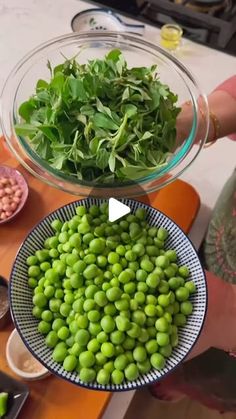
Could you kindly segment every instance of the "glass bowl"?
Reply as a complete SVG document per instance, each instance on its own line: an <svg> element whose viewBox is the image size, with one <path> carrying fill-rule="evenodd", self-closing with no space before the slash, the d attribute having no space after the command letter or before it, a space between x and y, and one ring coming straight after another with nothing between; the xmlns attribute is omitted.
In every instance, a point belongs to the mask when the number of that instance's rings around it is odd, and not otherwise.
<svg viewBox="0 0 236 419"><path fill-rule="evenodd" d="M111 195L115 197L132 197L155 191L169 183L181 175L186 168L194 161L203 146L208 134L209 118L207 101L196 80L186 67L174 57L159 47L141 38L125 33L107 32L95 33L89 32L87 33L65 35L47 42L38 47L28 54L18 63L9 76L2 91L2 107L1 114L2 130L9 147L21 164L34 175L45 182L58 188L76 195L100 197L106 197ZM168 85L173 92L178 95L177 107L187 102L187 110L189 117L184 136L166 165L145 177L131 181L106 184L82 181L53 168L35 153L27 139L16 135L13 125L20 122L18 111L19 106L33 94L38 79L50 79L50 73L47 65L48 59L53 67L63 62L63 57L72 58L79 54L78 62L83 63L95 58L103 58L110 50L118 47L124 55L129 67L149 66L156 64L160 81ZM201 102L201 109L198 108Z"/></svg>

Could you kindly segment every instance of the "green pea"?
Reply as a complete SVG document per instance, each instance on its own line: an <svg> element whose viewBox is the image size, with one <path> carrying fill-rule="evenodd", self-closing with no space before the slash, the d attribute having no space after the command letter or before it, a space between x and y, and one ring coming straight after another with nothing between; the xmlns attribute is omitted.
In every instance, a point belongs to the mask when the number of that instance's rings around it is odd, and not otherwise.
<svg viewBox="0 0 236 419"><path fill-rule="evenodd" d="M113 302L119 300L122 294L122 290L120 288L116 287L113 287L109 288L106 292L106 296L109 301Z"/></svg>
<svg viewBox="0 0 236 419"><path fill-rule="evenodd" d="M185 325L187 320L185 315L182 313L178 313L174 315L174 324L177 326L183 326Z"/></svg>
<svg viewBox="0 0 236 419"><path fill-rule="evenodd" d="M155 323L156 330L160 332L168 332L169 328L169 324L165 317L161 317L157 319Z"/></svg>
<svg viewBox="0 0 236 419"><path fill-rule="evenodd" d="M162 355L166 358L170 357L170 356L172 352L172 347L169 343L168 345L160 347L159 351L161 355Z"/></svg>
<svg viewBox="0 0 236 419"><path fill-rule="evenodd" d="M108 336L104 331L100 331L97 335L97 339L99 343L103 343L108 341Z"/></svg>
<svg viewBox="0 0 236 419"><path fill-rule="evenodd" d="M55 362L63 362L67 355L67 349L66 344L61 342L56 345L53 351L52 357Z"/></svg>
<svg viewBox="0 0 236 419"><path fill-rule="evenodd" d="M33 303L36 307L37 306L41 308L44 308L47 304L47 300L46 296L42 293L38 293L33 296Z"/></svg>
<svg viewBox="0 0 236 419"><path fill-rule="evenodd" d="M137 310L132 313L132 321L137 324L137 325L142 326L144 325L146 320L146 316L144 312L143 314L143 311L139 310Z"/></svg>
<svg viewBox="0 0 236 419"><path fill-rule="evenodd" d="M106 294L104 291L97 291L94 296L94 299L97 305L101 307L104 307L107 303L108 302Z"/></svg>
<svg viewBox="0 0 236 419"><path fill-rule="evenodd" d="M105 333L111 333L115 328L115 322L111 316L107 315L105 315L101 320L101 326Z"/></svg>
<svg viewBox="0 0 236 419"><path fill-rule="evenodd" d="M131 363L125 368L124 372L125 376L128 381L133 381L137 379L139 374L139 373L138 369L136 365L137 364Z"/></svg>
<svg viewBox="0 0 236 419"><path fill-rule="evenodd" d="M33 277L34 278L39 276L41 272L40 268L38 267L40 266L35 265L31 265L30 267L29 265L28 272L29 277Z"/></svg>
<svg viewBox="0 0 236 419"><path fill-rule="evenodd" d="M189 268L187 266L183 265L184 266L180 266L178 270L180 276L184 278L188 278L190 274Z"/></svg>
<svg viewBox="0 0 236 419"><path fill-rule="evenodd" d="M152 354L157 352L158 350L158 345L156 340L154 339L152 339L145 343L146 352L147 350L148 354Z"/></svg>
<svg viewBox="0 0 236 419"><path fill-rule="evenodd" d="M177 260L177 254L175 250L170 250L172 249L168 250L165 252L165 256L169 259L170 262L176 262Z"/></svg>
<svg viewBox="0 0 236 419"><path fill-rule="evenodd" d="M53 315L51 311L49 310L44 310L41 315L42 320L46 321L47 322L51 322L53 319Z"/></svg>
<svg viewBox="0 0 236 419"><path fill-rule="evenodd" d="M164 368L165 364L165 360L164 356L159 353L155 353L151 355L150 361L153 368L160 370Z"/></svg>
<svg viewBox="0 0 236 419"><path fill-rule="evenodd" d="M168 258L169 257L163 256L165 255L161 255L156 258L156 265L163 269L165 269L169 266L170 262Z"/></svg>
<svg viewBox="0 0 236 419"><path fill-rule="evenodd" d="M43 249L41 250L37 250L35 253L35 255L40 263L41 263L47 260L48 258L49 260L49 251L47 249Z"/></svg>
<svg viewBox="0 0 236 419"><path fill-rule="evenodd" d="M92 265L87 266L83 272L83 276L87 279L92 279L96 277L98 273L98 269L96 265L94 264L90 264Z"/></svg>
<svg viewBox="0 0 236 419"><path fill-rule="evenodd" d="M152 274L149 274L146 280L146 285L147 283L148 287L155 289L159 284L160 283L160 279L158 275L159 274L154 273L150 273Z"/></svg>
<svg viewBox="0 0 236 419"><path fill-rule="evenodd" d="M140 264L141 268L145 271L150 273L151 272L153 271L154 267L153 263L149 260L142 260Z"/></svg>
<svg viewBox="0 0 236 419"><path fill-rule="evenodd" d="M144 303L146 298L145 299L145 294L142 292L139 291L135 293L134 297L138 303L140 305Z"/></svg>
<svg viewBox="0 0 236 419"><path fill-rule="evenodd" d="M108 384L110 379L110 374L107 370L103 369L100 369L98 373L96 379L99 384L104 385Z"/></svg>
<svg viewBox="0 0 236 419"><path fill-rule="evenodd" d="M69 336L70 332L68 328L69 327L63 326L58 330L57 334L59 338L59 339L64 340L66 340Z"/></svg>
<svg viewBox="0 0 236 419"><path fill-rule="evenodd" d="M122 332L126 331L130 329L130 323L129 319L125 318L127 317L117 316L115 320L116 325L118 330Z"/></svg>
<svg viewBox="0 0 236 419"><path fill-rule="evenodd" d="M109 358L113 357L115 353L115 349L114 345L110 342L106 342L102 343L101 347L101 351L104 356L108 358Z"/></svg>
<svg viewBox="0 0 236 419"><path fill-rule="evenodd" d="M43 320L39 322L38 327L38 331L43 334L48 334L51 329L51 325L50 323Z"/></svg>
<svg viewBox="0 0 236 419"><path fill-rule="evenodd" d="M105 243L103 239L99 238L94 238L96 239L91 240L89 244L90 251L95 254L98 254L103 252L105 248Z"/></svg>
<svg viewBox="0 0 236 419"><path fill-rule="evenodd" d="M124 370L128 364L129 362L127 356L124 354L120 354L122 355L117 356L114 362L114 368L118 370Z"/></svg>
<svg viewBox="0 0 236 419"><path fill-rule="evenodd" d="M94 381L96 377L96 373L92 368L88 368L82 367L84 368L81 368L79 375L81 381L85 383L90 383Z"/></svg>
<svg viewBox="0 0 236 419"><path fill-rule="evenodd" d="M90 322L89 325L89 331L91 335L96 336L102 331L102 327L101 327L100 323L96 322Z"/></svg>
<svg viewBox="0 0 236 419"><path fill-rule="evenodd" d="M167 333L161 332L157 332L156 339L159 346L164 346L168 345L170 341L169 334Z"/></svg>
<svg viewBox="0 0 236 419"><path fill-rule="evenodd" d="M125 338L125 336L124 332L117 330L116 330L112 332L110 336L111 341L114 345L118 345L122 344Z"/></svg>
<svg viewBox="0 0 236 419"><path fill-rule="evenodd" d="M165 295L165 294L163 295L159 295L157 300L159 305L162 307L166 307L170 304L170 300L169 295Z"/></svg>
<svg viewBox="0 0 236 419"><path fill-rule="evenodd" d="M46 339L45 340L46 345L51 348L54 348L56 345L58 341L58 337L56 332L52 330L53 331L50 331L47 335Z"/></svg>
<svg viewBox="0 0 236 419"><path fill-rule="evenodd" d="M33 256L29 256L26 260L27 265L29 266L33 266L37 265L38 261L37 257L32 255Z"/></svg>
<svg viewBox="0 0 236 419"><path fill-rule="evenodd" d="M80 329L87 329L89 323L88 318L86 314L82 315L79 315L76 320L77 324Z"/></svg>
<svg viewBox="0 0 236 419"><path fill-rule="evenodd" d="M145 253L145 248L143 244L142 243L139 243L135 244L132 248L132 252L138 256L139 256L139 257L144 255Z"/></svg>
<svg viewBox="0 0 236 419"><path fill-rule="evenodd" d="M175 292L175 293L177 300L181 302L184 301L188 300L189 296L189 292L187 288L185 287L179 287Z"/></svg>
<svg viewBox="0 0 236 419"><path fill-rule="evenodd" d="M151 364L149 360L150 359L146 359L144 362L140 363L138 361L137 365L138 369L141 374L145 374L149 372L151 369Z"/></svg>
<svg viewBox="0 0 236 419"><path fill-rule="evenodd" d="M140 362L141 362L145 361L147 357L147 353L144 347L136 347L133 352L133 356L135 361Z"/></svg>
<svg viewBox="0 0 236 419"><path fill-rule="evenodd" d="M121 371L116 369L114 370L113 370L111 374L112 382L117 385L123 384L122 383L124 379L124 373Z"/></svg>
<svg viewBox="0 0 236 419"><path fill-rule="evenodd" d="M87 345L90 338L90 335L88 331L84 329L81 329L77 331L75 337L75 341L81 346L85 346Z"/></svg>
<svg viewBox="0 0 236 419"><path fill-rule="evenodd" d="M111 374L114 369L114 365L113 361L109 361L104 364L104 369L110 373Z"/></svg>
<svg viewBox="0 0 236 419"><path fill-rule="evenodd" d="M95 338L94 338L90 340L87 346L87 349L92 352L95 353L96 353L100 350L100 346L101 346L97 339Z"/></svg>
<svg viewBox="0 0 236 419"><path fill-rule="evenodd" d="M85 352L81 352L79 356L79 361L81 366L87 368L89 368L93 366L95 362L95 357L93 353L94 352L88 351L83 351Z"/></svg>
<svg viewBox="0 0 236 419"><path fill-rule="evenodd" d="M28 283L29 287L33 289L37 287L38 283L36 278L28 278Z"/></svg>
<svg viewBox="0 0 236 419"><path fill-rule="evenodd" d="M129 308L129 302L128 300L123 298L124 299L117 300L115 303L115 308L119 311L128 310ZM116 310L115 311L116 313Z"/></svg>
<svg viewBox="0 0 236 419"><path fill-rule="evenodd" d="M135 345L135 339L130 337L131 336L127 336L124 341L122 345L125 350L130 350L134 349Z"/></svg>
<svg viewBox="0 0 236 419"><path fill-rule="evenodd" d="M187 316L191 314L192 314L193 308L193 306L191 302L189 301L185 301L180 304L180 309L181 313Z"/></svg>
<svg viewBox="0 0 236 419"><path fill-rule="evenodd" d="M142 282L146 281L146 280L148 276L148 274L145 270L139 269L136 272L136 277L137 281L141 281Z"/></svg>
<svg viewBox="0 0 236 419"><path fill-rule="evenodd" d="M136 286L135 282L130 282L124 285L124 289L125 293L130 294L134 294L134 293L136 290Z"/></svg>
<svg viewBox="0 0 236 419"><path fill-rule="evenodd" d="M37 307L39 306L34 306L32 312L33 316L38 319L41 319L42 311L43 313L43 308Z"/></svg>
<svg viewBox="0 0 236 419"><path fill-rule="evenodd" d="M196 286L193 281L188 281L186 282L185 283L185 287L188 289L189 293L190 294L191 294L195 293L196 289Z"/></svg>
<svg viewBox="0 0 236 419"><path fill-rule="evenodd" d="M149 304L145 306L144 310L145 314L149 317L155 317L157 312L156 310L156 306L153 304Z"/></svg>
<svg viewBox="0 0 236 419"><path fill-rule="evenodd" d="M138 338L138 341L144 343L148 341L149 337L148 331L146 329L142 328L141 329L140 334Z"/></svg>

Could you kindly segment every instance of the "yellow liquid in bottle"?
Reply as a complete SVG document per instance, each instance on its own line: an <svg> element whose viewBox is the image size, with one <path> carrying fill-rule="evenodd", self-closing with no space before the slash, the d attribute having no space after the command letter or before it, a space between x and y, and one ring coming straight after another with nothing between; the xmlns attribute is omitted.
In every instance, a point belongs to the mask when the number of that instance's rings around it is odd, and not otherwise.
<svg viewBox="0 0 236 419"><path fill-rule="evenodd" d="M178 25L166 24L168 25L164 25L161 29L161 46L165 48L170 50L174 50L178 48L180 45L183 31L182 30Z"/></svg>

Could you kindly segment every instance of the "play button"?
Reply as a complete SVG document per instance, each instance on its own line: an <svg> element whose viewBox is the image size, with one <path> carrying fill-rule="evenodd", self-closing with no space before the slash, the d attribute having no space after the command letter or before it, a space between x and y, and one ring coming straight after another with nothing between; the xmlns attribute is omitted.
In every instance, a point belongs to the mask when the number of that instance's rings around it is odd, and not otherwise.
<svg viewBox="0 0 236 419"><path fill-rule="evenodd" d="M130 211L131 211L129 207L121 202L113 198L110 198L109 201L109 221L112 222L116 221L117 220L130 213Z"/></svg>

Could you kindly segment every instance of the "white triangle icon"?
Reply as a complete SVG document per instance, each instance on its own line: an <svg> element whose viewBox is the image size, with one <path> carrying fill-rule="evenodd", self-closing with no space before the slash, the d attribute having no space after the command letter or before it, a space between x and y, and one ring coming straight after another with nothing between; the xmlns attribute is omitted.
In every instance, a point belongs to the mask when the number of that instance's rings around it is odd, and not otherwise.
<svg viewBox="0 0 236 419"><path fill-rule="evenodd" d="M109 201L109 221L112 222L113 222L130 213L131 209L126 205L119 201L113 198L110 198Z"/></svg>

